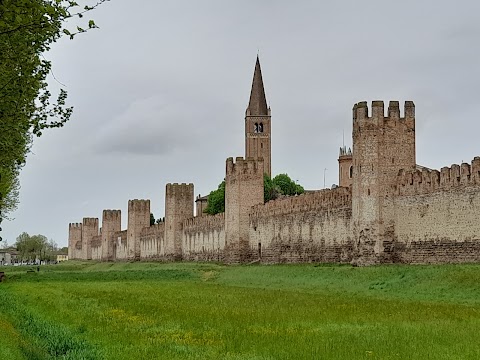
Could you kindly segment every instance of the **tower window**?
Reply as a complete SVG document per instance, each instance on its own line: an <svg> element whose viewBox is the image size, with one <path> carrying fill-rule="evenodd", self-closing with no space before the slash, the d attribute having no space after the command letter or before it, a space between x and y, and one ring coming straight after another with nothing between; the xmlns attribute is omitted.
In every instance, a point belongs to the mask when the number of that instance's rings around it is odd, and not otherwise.
<svg viewBox="0 0 480 360"><path fill-rule="evenodd" d="M349 171L349 178L352 178L353 176L353 166L350 166Z"/></svg>
<svg viewBox="0 0 480 360"><path fill-rule="evenodd" d="M258 133L259 131L259 125L260 124L256 123L254 125L254 133Z"/></svg>
<svg viewBox="0 0 480 360"><path fill-rule="evenodd" d="M259 123L258 126L258 131L259 133L263 133L263 123Z"/></svg>

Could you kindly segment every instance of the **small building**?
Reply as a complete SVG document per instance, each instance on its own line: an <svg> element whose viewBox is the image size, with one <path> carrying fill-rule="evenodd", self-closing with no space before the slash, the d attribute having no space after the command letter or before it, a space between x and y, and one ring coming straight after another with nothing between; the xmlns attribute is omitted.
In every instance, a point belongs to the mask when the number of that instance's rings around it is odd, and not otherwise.
<svg viewBox="0 0 480 360"><path fill-rule="evenodd" d="M8 248L6 249L1 249L0 252L0 266L8 265L12 265L18 262L18 251L14 248Z"/></svg>
<svg viewBox="0 0 480 360"><path fill-rule="evenodd" d="M67 261L68 259L68 255L66 254L57 254L57 256L56 261L59 262Z"/></svg>

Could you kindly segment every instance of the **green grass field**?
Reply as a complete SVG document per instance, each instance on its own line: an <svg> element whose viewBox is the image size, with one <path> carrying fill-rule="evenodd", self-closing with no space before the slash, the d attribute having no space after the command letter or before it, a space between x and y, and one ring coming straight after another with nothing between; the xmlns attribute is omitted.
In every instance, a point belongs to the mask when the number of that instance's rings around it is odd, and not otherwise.
<svg viewBox="0 0 480 360"><path fill-rule="evenodd" d="M3 267L0 271L6 271L8 280L0 285L0 359L319 359L480 359L480 265L410 266L384 266L360 268L335 265L226 266L213 264L171 263L87 263L71 262L63 265L41 267L40 273L27 273L28 267Z"/></svg>

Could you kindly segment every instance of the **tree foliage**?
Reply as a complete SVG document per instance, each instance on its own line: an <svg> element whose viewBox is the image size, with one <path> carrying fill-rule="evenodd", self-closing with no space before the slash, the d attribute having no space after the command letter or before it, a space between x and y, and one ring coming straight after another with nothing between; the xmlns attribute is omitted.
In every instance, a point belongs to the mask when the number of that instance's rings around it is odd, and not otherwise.
<svg viewBox="0 0 480 360"><path fill-rule="evenodd" d="M36 235L30 236L28 233L24 232L16 238L15 245L18 251L20 256L23 261L47 260L54 261L58 248L57 244L52 240L49 241L44 235Z"/></svg>
<svg viewBox="0 0 480 360"><path fill-rule="evenodd" d="M304 193L304 188L295 182L286 174L279 174L272 179L266 174L264 174L264 203L282 196L287 196L298 195ZM214 215L225 211L225 180L218 186L217 190L210 192L206 209L203 211L208 214Z"/></svg>
<svg viewBox="0 0 480 360"><path fill-rule="evenodd" d="M224 212L225 210L225 181L221 181L223 182L219 184L218 189L211 192L208 197L207 207L205 208L204 212L208 214L213 215Z"/></svg>
<svg viewBox="0 0 480 360"><path fill-rule="evenodd" d="M48 89L47 76L51 71L51 63L43 56L62 35L67 35L71 38L89 29L97 27L93 20L89 20L83 28L78 25L74 32L64 28L66 21L73 18L82 19L83 15L108 0L101 0L89 5L82 5L70 0L1 0L0 5L0 219L17 206L19 185L18 181L19 171L25 163L34 136L41 136L45 129L63 126L70 118L73 108L66 106L67 92L61 89L55 101Z"/></svg>

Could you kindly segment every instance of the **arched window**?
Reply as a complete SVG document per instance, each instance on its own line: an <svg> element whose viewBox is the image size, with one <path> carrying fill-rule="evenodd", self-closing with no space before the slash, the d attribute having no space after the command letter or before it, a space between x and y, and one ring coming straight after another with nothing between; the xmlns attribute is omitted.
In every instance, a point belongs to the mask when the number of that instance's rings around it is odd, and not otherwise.
<svg viewBox="0 0 480 360"><path fill-rule="evenodd" d="M349 178L352 178L353 176L353 166L350 166L349 171Z"/></svg>
<svg viewBox="0 0 480 360"><path fill-rule="evenodd" d="M258 126L258 131L259 133L263 133L263 123L259 123Z"/></svg>
<svg viewBox="0 0 480 360"><path fill-rule="evenodd" d="M259 131L259 125L260 124L256 123L254 125L254 133L258 133Z"/></svg>

